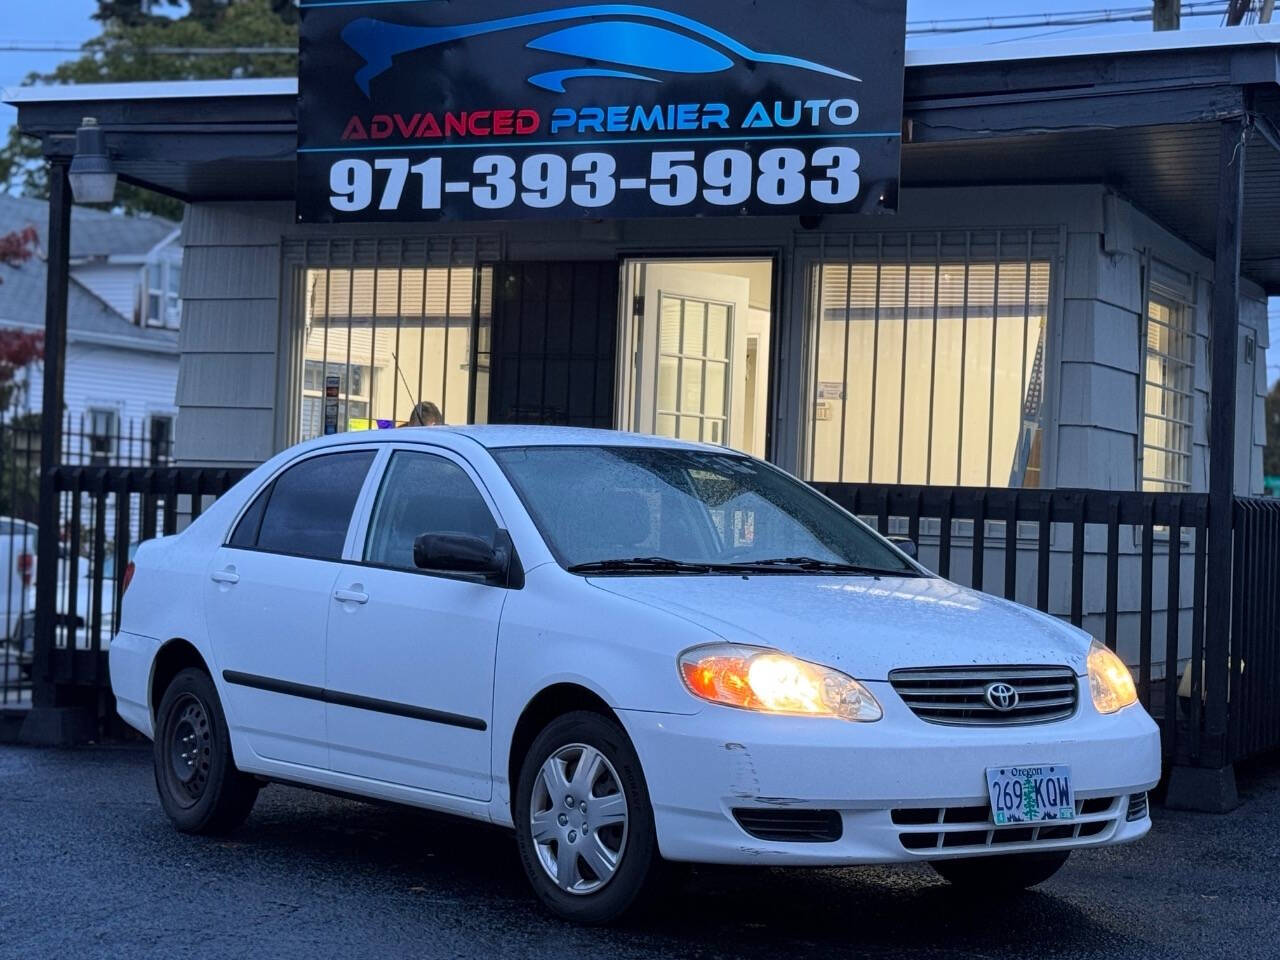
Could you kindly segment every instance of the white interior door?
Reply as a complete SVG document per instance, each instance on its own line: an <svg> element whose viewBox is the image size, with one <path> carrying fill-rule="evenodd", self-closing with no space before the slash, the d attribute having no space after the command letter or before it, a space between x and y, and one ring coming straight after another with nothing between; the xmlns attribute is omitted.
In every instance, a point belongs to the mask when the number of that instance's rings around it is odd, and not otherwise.
<svg viewBox="0 0 1280 960"><path fill-rule="evenodd" d="M642 321L635 342L637 347L634 428L640 432L731 446L745 409L747 338L750 284L747 278L652 262L645 267Z"/></svg>

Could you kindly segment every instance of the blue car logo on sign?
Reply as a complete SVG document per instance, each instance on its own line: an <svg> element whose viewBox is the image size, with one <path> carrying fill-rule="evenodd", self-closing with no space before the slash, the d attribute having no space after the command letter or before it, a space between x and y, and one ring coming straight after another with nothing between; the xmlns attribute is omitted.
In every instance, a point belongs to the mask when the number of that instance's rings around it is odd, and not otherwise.
<svg viewBox="0 0 1280 960"><path fill-rule="evenodd" d="M565 81L586 78L615 78L661 83L661 78L635 70L685 74L714 74L733 68L731 53L747 63L783 65L855 82L861 81L851 74L802 58L756 50L695 19L648 6L629 4L598 4L557 9L478 22L443 26L413 26L364 17L354 20L341 31L342 40L366 61L353 78L363 93L369 97L371 81L391 68L395 56L483 35L580 20L584 22L557 29L527 42L525 48L577 58L585 63L581 66L536 73L526 78L531 85L553 93L565 93ZM594 66L601 61L633 70Z"/></svg>

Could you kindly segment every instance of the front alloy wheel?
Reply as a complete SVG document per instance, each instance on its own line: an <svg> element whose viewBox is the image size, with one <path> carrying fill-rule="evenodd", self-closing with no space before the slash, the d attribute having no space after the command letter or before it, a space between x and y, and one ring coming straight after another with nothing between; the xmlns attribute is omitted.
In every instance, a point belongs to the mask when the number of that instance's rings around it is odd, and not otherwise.
<svg viewBox="0 0 1280 960"><path fill-rule="evenodd" d="M530 826L539 862L546 874L562 891L577 895L593 894L610 881L616 873L626 848L628 817L628 806L618 775L610 762L598 749L585 744L575 743L560 748L543 763L534 785L530 816Z"/></svg>
<svg viewBox="0 0 1280 960"><path fill-rule="evenodd" d="M558 916L581 923L598 924L614 920L635 905L654 887L652 880L660 863L652 810L640 762L622 727L612 717L580 710L554 719L534 740L523 761L513 792L517 844L525 873L541 900Z"/></svg>

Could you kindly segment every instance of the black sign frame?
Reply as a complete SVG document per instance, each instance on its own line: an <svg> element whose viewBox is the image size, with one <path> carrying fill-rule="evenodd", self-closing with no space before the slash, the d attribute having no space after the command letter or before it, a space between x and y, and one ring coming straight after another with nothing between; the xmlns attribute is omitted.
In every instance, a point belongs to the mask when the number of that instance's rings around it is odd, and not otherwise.
<svg viewBox="0 0 1280 960"><path fill-rule="evenodd" d="M301 7L297 219L308 222L499 220L891 212L896 209L900 158L906 0L655 0L645 3L585 3L580 0L303 0Z"/></svg>

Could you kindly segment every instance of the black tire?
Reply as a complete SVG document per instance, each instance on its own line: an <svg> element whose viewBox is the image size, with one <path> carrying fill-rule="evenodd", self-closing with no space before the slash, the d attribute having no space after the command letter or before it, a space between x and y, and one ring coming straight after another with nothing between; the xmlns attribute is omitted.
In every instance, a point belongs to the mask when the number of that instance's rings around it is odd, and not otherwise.
<svg viewBox="0 0 1280 960"><path fill-rule="evenodd" d="M980 893L994 892L1011 893L1025 890L1046 881L1059 871L1069 858L1070 850L1038 853L1025 853L933 861L930 866L952 886L967 892Z"/></svg>
<svg viewBox="0 0 1280 960"><path fill-rule="evenodd" d="M661 865L651 805L640 761L623 728L614 720L592 712L578 711L554 719L535 739L523 761L516 785L513 810L519 854L527 877L541 901L560 918L583 924L608 924L648 899ZM534 841L531 815L536 795L541 806L548 800L540 783L543 764L560 751L571 751L579 745L596 749L611 766L586 791L594 797L597 789L620 793L626 803L626 826L597 827L591 842L584 828L579 843L596 842L618 850L615 870L596 890L576 894L560 888L540 859L539 846L544 846L549 857L552 846ZM575 861L587 885L600 881L585 858ZM581 815L579 829L588 826L588 815ZM555 840L557 854L564 839ZM563 812L577 815L572 808Z"/></svg>
<svg viewBox="0 0 1280 960"><path fill-rule="evenodd" d="M235 769L225 717L212 680L205 671L190 667L178 673L164 693L157 714L154 747L155 778L162 808L179 831L200 834L214 834L229 831L242 824L253 808L261 783Z"/></svg>

